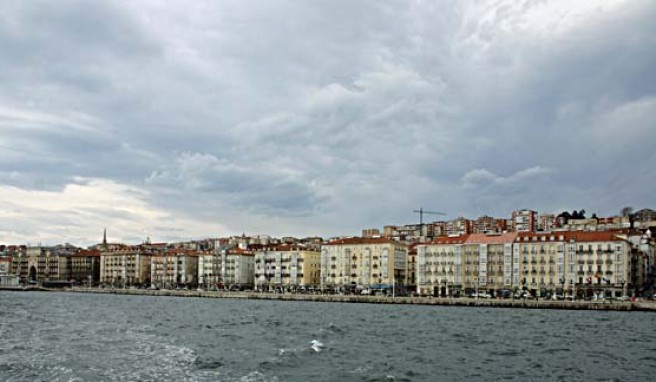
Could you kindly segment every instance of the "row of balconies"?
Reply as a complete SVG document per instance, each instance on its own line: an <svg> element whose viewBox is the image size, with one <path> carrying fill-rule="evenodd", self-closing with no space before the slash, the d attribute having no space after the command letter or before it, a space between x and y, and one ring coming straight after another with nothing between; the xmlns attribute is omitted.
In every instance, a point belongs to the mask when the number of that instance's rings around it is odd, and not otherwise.
<svg viewBox="0 0 656 382"><path fill-rule="evenodd" d="M583 260L580 259L576 262L579 264L591 264L589 265L595 264L600 265L605 264L612 265L614 261L610 260L598 260L600 259L595 260L591 259Z"/></svg>
<svg viewBox="0 0 656 382"><path fill-rule="evenodd" d="M428 262L427 260L426 265L452 265L455 263L452 261L440 261Z"/></svg>
<svg viewBox="0 0 656 382"><path fill-rule="evenodd" d="M613 275L613 271L608 270L604 272L605 271L593 271L587 270L589 271L578 271L577 274L581 276L585 275L589 275L590 276L598 274Z"/></svg>

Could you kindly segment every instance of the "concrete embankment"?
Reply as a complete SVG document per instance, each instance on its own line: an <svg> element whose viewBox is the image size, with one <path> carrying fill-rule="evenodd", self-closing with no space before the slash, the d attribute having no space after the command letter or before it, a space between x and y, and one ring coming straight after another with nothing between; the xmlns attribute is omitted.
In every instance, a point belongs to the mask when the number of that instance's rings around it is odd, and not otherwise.
<svg viewBox="0 0 656 382"><path fill-rule="evenodd" d="M489 299L414 297L365 296L351 295L294 294L289 293L281 294L250 292L226 292L204 291L166 290L118 289L103 289L71 288L63 291L80 293L115 294L153 296L188 297L205 298L230 298L264 300L293 301L303 301L345 303L398 304L457 306L507 308L542 309L589 310L634 311L647 311L656 312L656 302L650 301L627 302L609 301L553 301L521 299Z"/></svg>

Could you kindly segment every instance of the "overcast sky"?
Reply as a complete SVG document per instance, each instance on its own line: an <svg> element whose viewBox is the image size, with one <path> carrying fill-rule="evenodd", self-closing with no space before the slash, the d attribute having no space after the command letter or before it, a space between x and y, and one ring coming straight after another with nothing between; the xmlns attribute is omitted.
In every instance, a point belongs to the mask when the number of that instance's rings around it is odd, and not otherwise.
<svg viewBox="0 0 656 382"><path fill-rule="evenodd" d="M8 1L0 2L0 243L71 243L85 245L99 242L106 226L110 242L138 243L149 237L154 241L172 241L246 233L303 236L357 235L362 228L418 222L413 210L421 207L446 213L445 219L486 215L508 217L513 209L530 208L546 213L577 209L605 216L618 214L621 207L654 208L656 180L656 1L641 1L181 1Z"/></svg>

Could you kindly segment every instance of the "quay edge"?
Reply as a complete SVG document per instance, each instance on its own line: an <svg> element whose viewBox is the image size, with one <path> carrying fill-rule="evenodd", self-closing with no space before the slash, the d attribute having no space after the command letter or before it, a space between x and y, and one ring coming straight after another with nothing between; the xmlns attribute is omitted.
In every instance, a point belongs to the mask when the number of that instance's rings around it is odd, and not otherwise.
<svg viewBox="0 0 656 382"><path fill-rule="evenodd" d="M647 301L629 302L623 302L561 301L556 301L512 299L481 299L459 298L455 299L426 297L402 297L376 296L302 294L278 294L251 292L227 292L205 291L164 290L122 289L106 289L68 288L63 290L39 288L0 287L0 290L19 291L61 291L77 293L114 294L154 296L212 298L230 298L264 300L325 302L342 303L393 304L428 305L475 307L506 308L578 310L635 311L641 311L656 312L656 302Z"/></svg>

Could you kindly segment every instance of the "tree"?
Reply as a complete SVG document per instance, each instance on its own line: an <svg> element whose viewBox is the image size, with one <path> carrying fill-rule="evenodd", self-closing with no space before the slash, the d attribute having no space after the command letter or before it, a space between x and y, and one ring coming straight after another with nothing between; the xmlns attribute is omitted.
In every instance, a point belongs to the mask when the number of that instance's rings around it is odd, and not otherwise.
<svg viewBox="0 0 656 382"><path fill-rule="evenodd" d="M631 216L633 212L633 208L628 206L621 209L620 214L623 217L629 217Z"/></svg>

